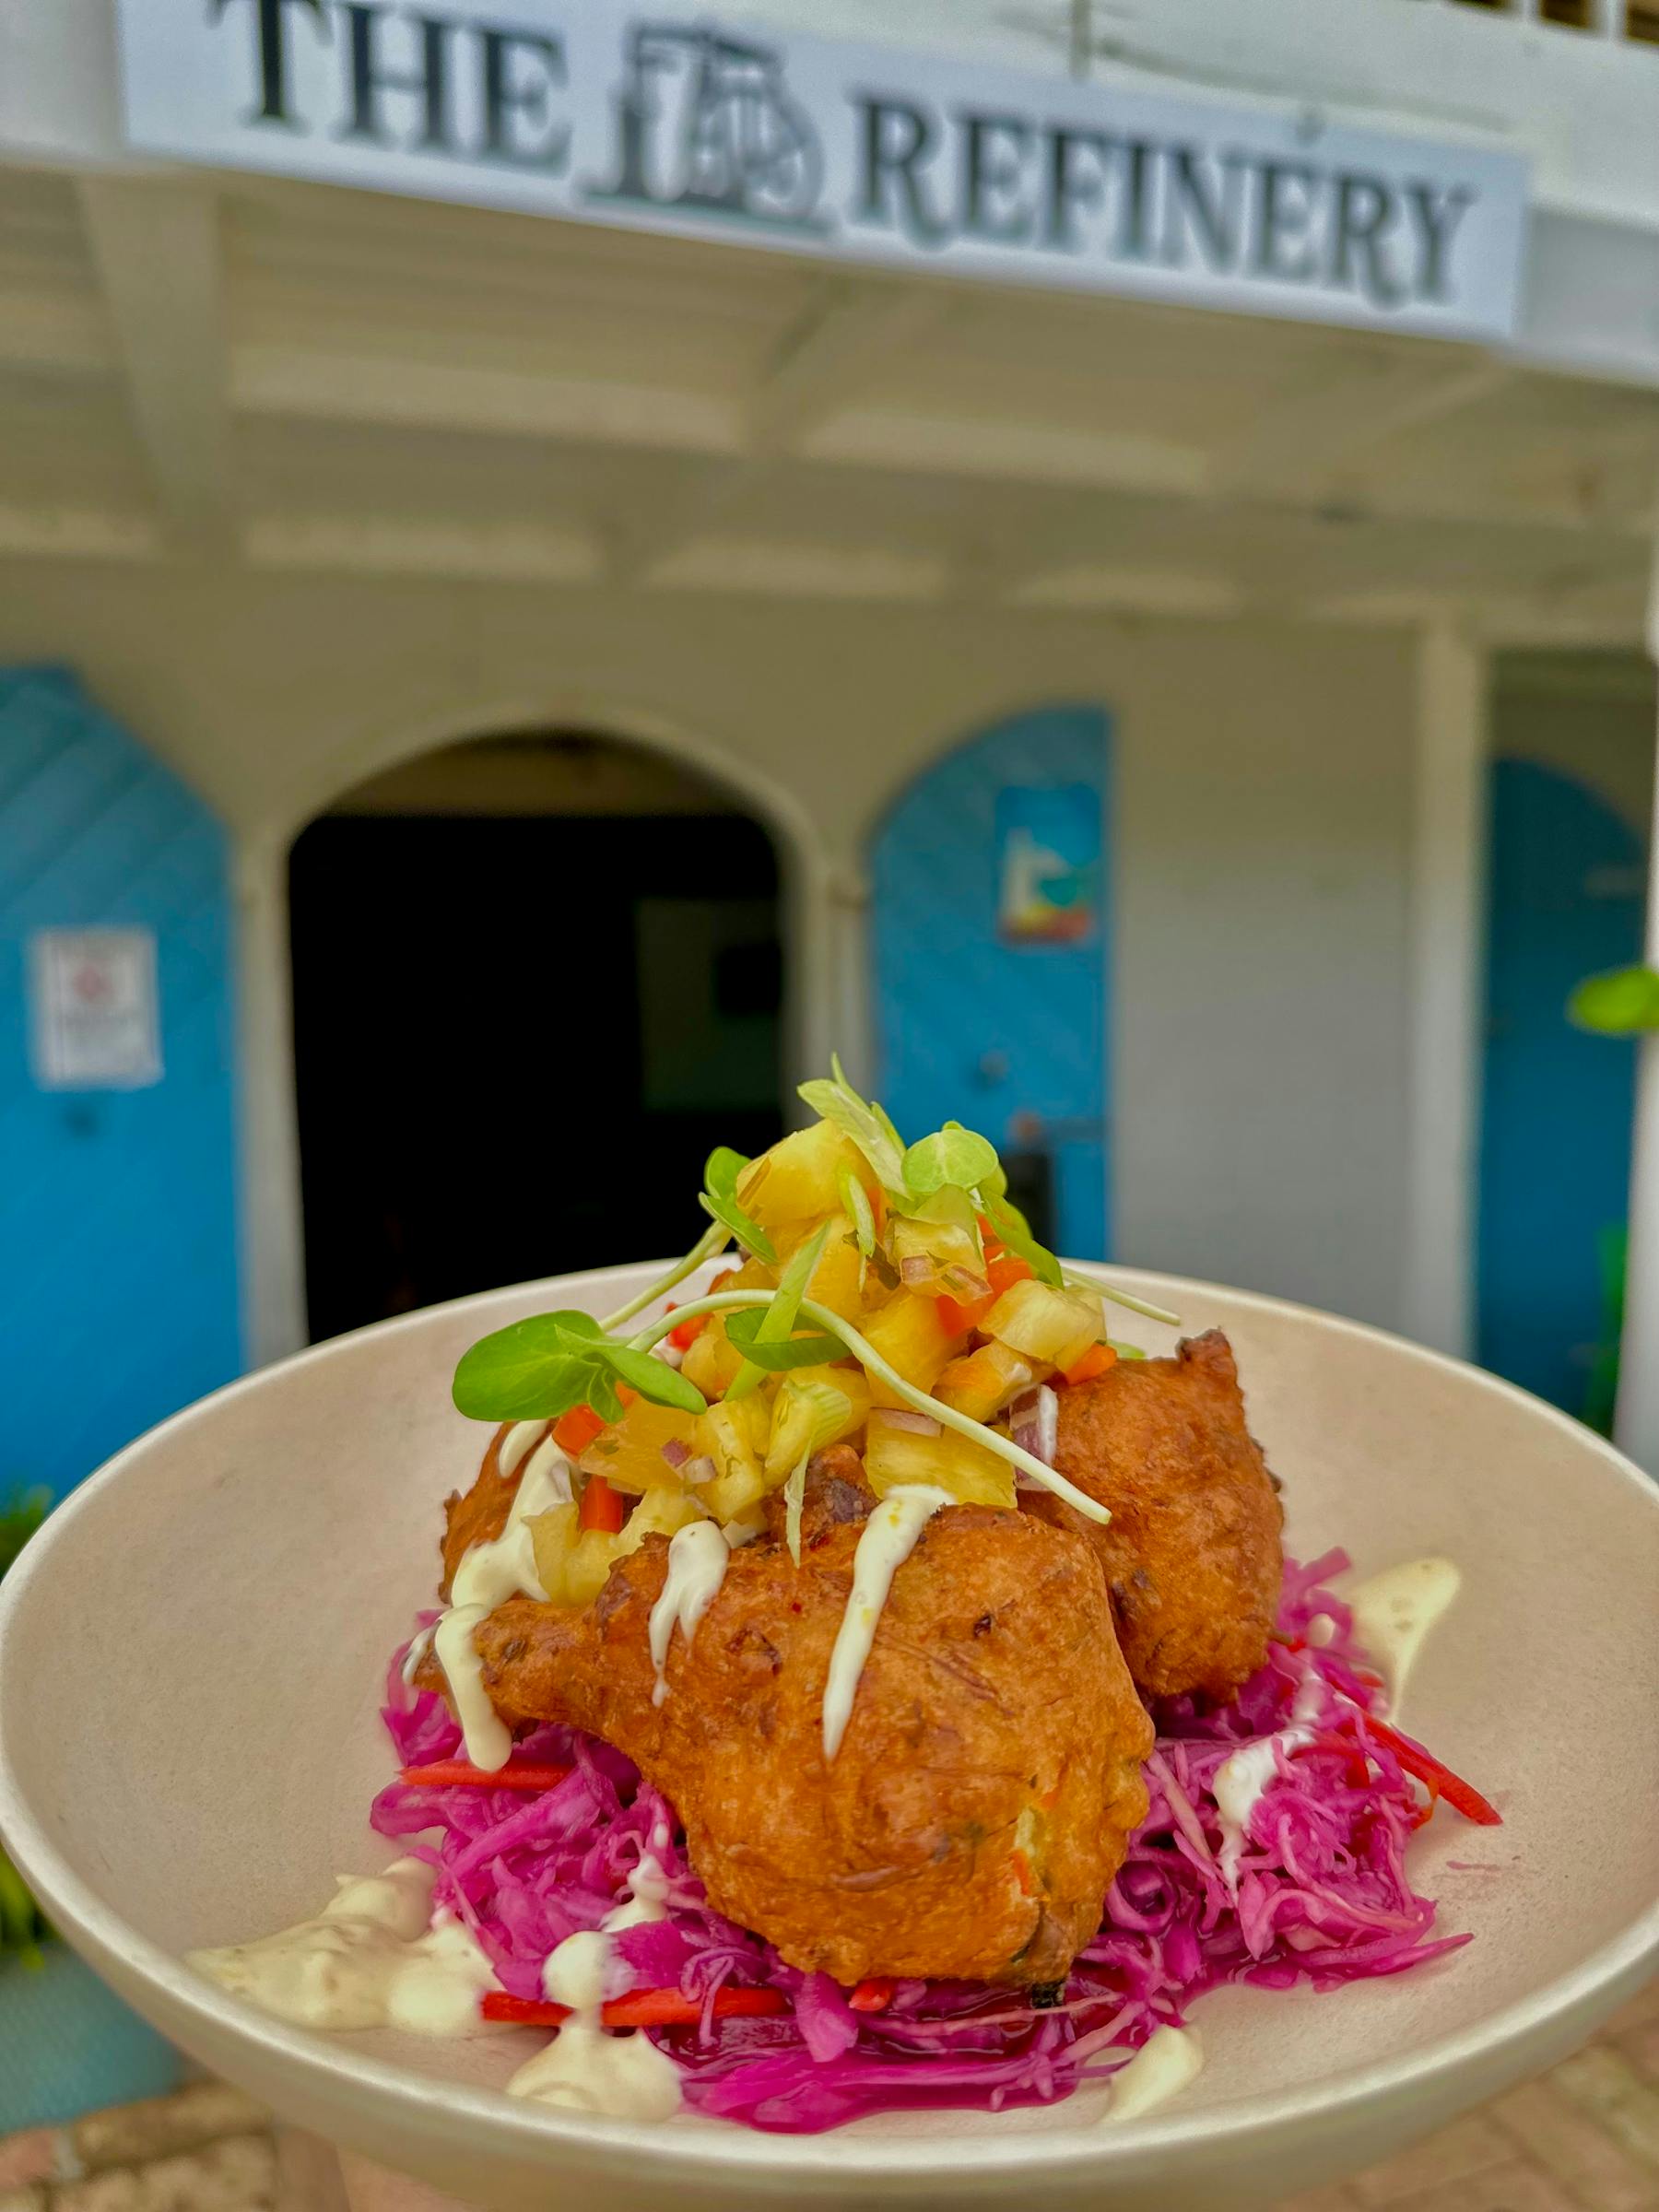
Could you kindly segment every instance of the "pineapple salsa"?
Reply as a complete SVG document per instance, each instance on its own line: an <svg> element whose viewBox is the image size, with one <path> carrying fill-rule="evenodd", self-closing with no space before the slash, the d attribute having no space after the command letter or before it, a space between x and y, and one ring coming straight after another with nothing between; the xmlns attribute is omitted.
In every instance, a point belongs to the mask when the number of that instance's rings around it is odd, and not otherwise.
<svg viewBox="0 0 1659 2212"><path fill-rule="evenodd" d="M919 1486L949 1501L1014 1509L1017 1483L1045 1487L1096 1521L1105 1511L1053 1470L1054 1385L1079 1381L1139 1350L1108 1335L1103 1299L1171 1324L1175 1317L1060 1265L1010 1201L994 1147L957 1123L906 1147L881 1108L859 1097L835 1062L832 1077L800 1088L819 1119L751 1161L724 1147L711 1156L700 1202L712 1223L701 1241L661 1282L602 1323L577 1312L535 1316L483 1339L459 1363L453 1398L464 1414L499 1422L553 1422L553 1440L573 1465L572 1497L530 1521L536 1579L551 1603L582 1606L596 1596L615 1563L653 1533L669 1535L712 1521L733 1547L759 1533L769 1493L782 1492L791 1550L799 1560L799 1512L808 1462L833 1444L854 1447L877 1498ZM629 1335L629 1324L735 1242L739 1257L697 1295Z"/></svg>

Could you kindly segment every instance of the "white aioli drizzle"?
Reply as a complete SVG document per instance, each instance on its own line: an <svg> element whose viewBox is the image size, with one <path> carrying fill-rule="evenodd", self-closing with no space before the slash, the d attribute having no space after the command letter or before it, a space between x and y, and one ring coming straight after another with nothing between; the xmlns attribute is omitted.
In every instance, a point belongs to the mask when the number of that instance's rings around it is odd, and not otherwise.
<svg viewBox="0 0 1659 2212"><path fill-rule="evenodd" d="M1249 1823L1257 1804L1277 1773L1278 1756L1313 1740L1312 1724L1325 1694L1322 1678L1311 1668L1293 1698L1290 1726L1232 1753L1217 1771L1211 1787L1220 1818L1223 1837L1218 1862L1230 1888L1236 1890L1240 1858L1249 1834Z"/></svg>
<svg viewBox="0 0 1659 2212"><path fill-rule="evenodd" d="M340 2030L389 2026L419 2035L459 2036L481 2031L478 1994L498 1985L489 1963L465 1926L445 1913L429 1927L433 1868L413 1859L402 1859L376 1877L339 1877L336 1895L316 1918L251 1943L190 1953L187 1964L276 2017L303 2026Z"/></svg>
<svg viewBox="0 0 1659 2212"><path fill-rule="evenodd" d="M1122 2070L1111 2077L1111 2100L1105 2121L1115 2124L1139 2117L1186 2089L1203 2068L1205 2053L1195 2030L1161 2025Z"/></svg>
<svg viewBox="0 0 1659 2212"><path fill-rule="evenodd" d="M532 1420L513 1424L503 1438L497 1454L497 1475L501 1479L512 1479L525 1454L536 1440L547 1430L547 1422Z"/></svg>
<svg viewBox="0 0 1659 2212"><path fill-rule="evenodd" d="M930 1485L900 1485L888 1491L866 1521L854 1555L853 1585L832 1652L823 1700L822 1727L825 1761L832 1761L838 1753L852 1713L856 1692L897 1569L909 1557L925 1524L934 1513L957 1502L948 1492Z"/></svg>
<svg viewBox="0 0 1659 2212"><path fill-rule="evenodd" d="M1391 1711L1396 1713L1405 1681L1429 1633L1449 1608L1461 1587L1461 1575L1453 1561L1434 1557L1400 1564L1362 1581L1348 1595L1357 1642L1383 1670ZM1233 1753L1218 1770L1211 1787L1220 1815L1223 1839L1218 1860L1229 1886L1236 1890L1239 1863L1255 1806L1277 1774L1278 1756L1311 1742L1321 1700L1320 1679L1312 1671L1295 1695L1290 1727Z"/></svg>
<svg viewBox="0 0 1659 2212"><path fill-rule="evenodd" d="M473 1633L483 1619L507 1599L521 1593L545 1601L546 1594L536 1572L531 1519L571 1500L570 1464L550 1435L528 1456L500 1535L468 1548L452 1578L452 1607L434 1627L431 1644L451 1688L468 1759L479 1769L494 1771L505 1764L512 1749L512 1735L497 1715L485 1687ZM520 1423L504 1437L498 1465L511 1453L515 1466L544 1423Z"/></svg>
<svg viewBox="0 0 1659 2212"><path fill-rule="evenodd" d="M681 2101L677 2067L641 2032L614 2036L603 2027L601 2008L610 1990L616 1960L615 1936L626 1928L665 1919L668 1885L657 1858L647 1853L631 1877L631 1897L606 1914L599 1928L572 1935L557 1947L544 1964L543 1985L547 1998L571 2010L551 2042L514 2074L507 2085L510 2093L560 2107L609 2117L643 2120L665 2120L678 2109Z"/></svg>
<svg viewBox="0 0 1659 2212"><path fill-rule="evenodd" d="M660 1706L667 1696L665 1664L677 1623L689 1645L700 1621L721 1588L731 1553L726 1537L715 1523L698 1520L677 1532L670 1540L667 1571L662 1591L652 1610L649 1622L649 1646L656 1675L653 1702Z"/></svg>
<svg viewBox="0 0 1659 2212"><path fill-rule="evenodd" d="M1389 1712L1396 1720L1408 1676L1430 1632L1445 1615L1460 1591L1462 1575L1453 1561L1441 1557L1430 1557L1398 1564L1361 1581L1346 1597L1353 1612L1355 1639L1383 1675Z"/></svg>

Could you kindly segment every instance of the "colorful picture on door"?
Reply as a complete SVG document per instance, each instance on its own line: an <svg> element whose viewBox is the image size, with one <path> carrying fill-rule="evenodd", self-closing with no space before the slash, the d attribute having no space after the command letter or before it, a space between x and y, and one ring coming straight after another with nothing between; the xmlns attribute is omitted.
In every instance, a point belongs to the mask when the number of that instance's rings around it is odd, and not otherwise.
<svg viewBox="0 0 1659 2212"><path fill-rule="evenodd" d="M1018 947L1083 943L1098 929L1101 831L1100 794L1091 785L1077 783L1043 788L1006 787L997 794L995 818L998 877L998 934L1005 943Z"/></svg>

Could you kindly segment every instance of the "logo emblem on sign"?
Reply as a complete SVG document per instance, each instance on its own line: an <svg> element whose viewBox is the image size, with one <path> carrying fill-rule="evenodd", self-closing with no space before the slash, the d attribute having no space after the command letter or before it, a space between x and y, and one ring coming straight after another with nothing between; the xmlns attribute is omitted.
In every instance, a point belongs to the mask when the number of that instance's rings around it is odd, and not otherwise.
<svg viewBox="0 0 1659 2212"><path fill-rule="evenodd" d="M646 23L629 27L621 88L615 100L618 171L614 184L589 195L799 231L821 232L828 222L818 211L824 171L821 145L810 119L787 93L779 51L705 26Z"/></svg>

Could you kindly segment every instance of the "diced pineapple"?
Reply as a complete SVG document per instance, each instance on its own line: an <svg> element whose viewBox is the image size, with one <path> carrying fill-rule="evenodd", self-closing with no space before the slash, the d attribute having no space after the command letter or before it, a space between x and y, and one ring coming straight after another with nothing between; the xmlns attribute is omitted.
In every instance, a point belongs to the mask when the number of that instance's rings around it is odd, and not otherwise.
<svg viewBox="0 0 1659 2212"><path fill-rule="evenodd" d="M617 1559L635 1552L650 1534L670 1535L705 1515L699 1502L683 1490L654 1488L647 1492L632 1512L620 1533L610 1538Z"/></svg>
<svg viewBox="0 0 1659 2212"><path fill-rule="evenodd" d="M982 1422L987 1421L1038 1378L1033 1364L1006 1345L994 1340L947 1363L932 1392L942 1403Z"/></svg>
<svg viewBox="0 0 1659 2212"><path fill-rule="evenodd" d="M772 1487L760 1465L757 1463L748 1465L735 1465L697 1488L695 1495L710 1516L723 1524L750 1514Z"/></svg>
<svg viewBox="0 0 1659 2212"><path fill-rule="evenodd" d="M577 1607L590 1603L602 1588L614 1561L617 1538L598 1531L582 1531L577 1505L567 1503L529 1522L538 1576L551 1604Z"/></svg>
<svg viewBox="0 0 1659 2212"><path fill-rule="evenodd" d="M989 1295L989 1285L984 1278L984 1264L977 1236L971 1229L954 1221L922 1219L900 1216L891 1220L887 1246L902 1274L906 1262L924 1262L929 1271L925 1281L916 1283L909 1274L905 1279L915 1288L935 1295L942 1289L961 1300Z"/></svg>
<svg viewBox="0 0 1659 2212"><path fill-rule="evenodd" d="M615 1488L638 1495L665 1486L678 1488L678 1472L664 1456L665 1446L680 1445L688 1457L693 1451L693 1416L639 1398L627 1408L620 1421L601 1430L581 1455L579 1464L585 1474L602 1476Z"/></svg>
<svg viewBox="0 0 1659 2212"><path fill-rule="evenodd" d="M930 1391L947 1364L966 1339L947 1330L935 1299L901 1290L865 1323L862 1333L872 1347L906 1381L921 1391ZM869 1377L872 1402L877 1406L902 1403L876 1374Z"/></svg>
<svg viewBox="0 0 1659 2212"><path fill-rule="evenodd" d="M760 1455L771 1423L771 1406L764 1396L758 1393L734 1406L714 1405L695 1423L697 1452L713 1461L716 1475L699 1488L698 1496L713 1517L724 1523L759 1500L769 1488Z"/></svg>
<svg viewBox="0 0 1659 2212"><path fill-rule="evenodd" d="M1016 1500L1013 1471L1006 1462L991 1451L942 1428L936 1434L921 1434L877 1408L871 1415L865 1444L865 1472L871 1487L879 1497L900 1484L927 1484L942 1488L959 1500L1013 1510Z"/></svg>
<svg viewBox="0 0 1659 2212"><path fill-rule="evenodd" d="M771 1234L794 1224L812 1224L841 1210L838 1178L843 1165L865 1179L869 1173L856 1147L827 1122L786 1135L752 1163L737 1183L737 1202Z"/></svg>
<svg viewBox="0 0 1659 2212"><path fill-rule="evenodd" d="M785 1378L774 1402L771 1433L766 1450L765 1471L770 1483L784 1480L804 1454L818 1451L857 1433L869 1415L869 1391L862 1371L853 1368L819 1368L798 1371Z"/></svg>
<svg viewBox="0 0 1659 2212"><path fill-rule="evenodd" d="M721 1398L743 1365L743 1356L728 1338L722 1315L711 1315L708 1325L693 1340L684 1355L681 1372L708 1400Z"/></svg>
<svg viewBox="0 0 1659 2212"><path fill-rule="evenodd" d="M1050 1287L1031 1278L1012 1284L980 1324L984 1332L1024 1356L1065 1370L1074 1365L1101 1335L1101 1313L1099 1300Z"/></svg>
<svg viewBox="0 0 1659 2212"><path fill-rule="evenodd" d="M824 1251L807 1286L807 1296L856 1326L862 1323L865 1306L862 1282L865 1270L851 1220L842 1213L830 1218Z"/></svg>

